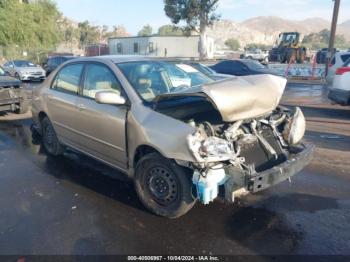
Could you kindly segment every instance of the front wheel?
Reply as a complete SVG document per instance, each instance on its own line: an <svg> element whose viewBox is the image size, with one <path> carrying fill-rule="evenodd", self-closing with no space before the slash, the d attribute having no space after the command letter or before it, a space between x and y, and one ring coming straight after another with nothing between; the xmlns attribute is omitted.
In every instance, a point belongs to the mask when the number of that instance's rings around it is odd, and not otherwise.
<svg viewBox="0 0 350 262"><path fill-rule="evenodd" d="M45 117L41 122L42 130L42 142L45 150L49 155L56 156L63 154L64 149L62 145L60 143L58 139L55 131L53 127L49 118Z"/></svg>
<svg viewBox="0 0 350 262"><path fill-rule="evenodd" d="M138 195L141 201L147 209L160 216L171 218L177 218L187 213L194 205L196 201L192 194L191 172L172 161L156 153L152 153L145 156L137 163L135 175L135 187Z"/></svg>

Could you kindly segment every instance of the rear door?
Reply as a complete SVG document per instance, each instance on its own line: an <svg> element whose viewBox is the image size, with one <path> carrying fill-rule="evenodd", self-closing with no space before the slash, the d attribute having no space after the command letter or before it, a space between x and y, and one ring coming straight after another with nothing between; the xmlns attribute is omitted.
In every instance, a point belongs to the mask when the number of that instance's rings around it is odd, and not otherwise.
<svg viewBox="0 0 350 262"><path fill-rule="evenodd" d="M80 63L75 64L69 64L62 68L55 76L50 89L44 94L44 98L47 103L47 110L49 117L60 140L67 144L76 146L79 140L76 123L77 113L76 101L78 97L84 65Z"/></svg>
<svg viewBox="0 0 350 262"><path fill-rule="evenodd" d="M80 138L79 141L86 152L94 157L123 170L127 170L126 138L125 134L126 122L127 106L123 105L118 106L114 105L98 104L95 100L95 94L100 91L113 91L125 97L123 93L122 87L115 75L107 65L100 63L88 63L85 68L84 81L80 96L77 101L77 120Z"/></svg>

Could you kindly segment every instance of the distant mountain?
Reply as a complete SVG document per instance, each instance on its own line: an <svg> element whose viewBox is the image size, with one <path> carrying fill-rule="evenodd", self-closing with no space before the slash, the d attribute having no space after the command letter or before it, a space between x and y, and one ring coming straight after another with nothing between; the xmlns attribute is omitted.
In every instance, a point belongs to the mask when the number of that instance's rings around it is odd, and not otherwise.
<svg viewBox="0 0 350 262"><path fill-rule="evenodd" d="M350 28L350 20L348 20L342 23L341 22L341 26L349 26Z"/></svg>
<svg viewBox="0 0 350 262"><path fill-rule="evenodd" d="M258 17L252 18L239 23L229 20L221 20L214 24L213 28L209 31L209 35L215 39L218 48L224 48L224 43L227 39L232 38L239 40L242 46L251 43L258 43L272 45L274 44L280 32L296 31L305 34L315 33L325 29L330 29L330 22L322 18L310 18L299 21L290 20L273 16L260 16ZM337 34L343 34L349 42L350 40L350 20L348 20L338 26Z"/></svg>
<svg viewBox="0 0 350 262"><path fill-rule="evenodd" d="M338 32L339 34L343 34L344 35L346 39L350 40L350 20L348 20L340 24L338 28Z"/></svg>

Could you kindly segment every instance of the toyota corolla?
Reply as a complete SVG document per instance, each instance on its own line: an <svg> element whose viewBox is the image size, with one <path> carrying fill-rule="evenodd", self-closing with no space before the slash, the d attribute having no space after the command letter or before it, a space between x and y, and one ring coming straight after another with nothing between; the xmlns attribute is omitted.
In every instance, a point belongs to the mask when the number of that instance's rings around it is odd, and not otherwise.
<svg viewBox="0 0 350 262"><path fill-rule="evenodd" d="M256 75L241 77L235 77L215 82L188 65L138 56L107 56L95 58L81 58L67 62L54 71L44 83L33 91L33 116L36 128L42 136L43 145L48 154L56 156L64 153L66 147L72 148L115 168L129 176L134 182L137 193L142 203L150 210L158 215L173 218L181 216L190 210L197 201L207 205L218 197L223 197L228 201L233 202L236 196L246 193L255 193L288 179L299 172L310 162L314 146L304 143L305 121L302 111L298 108L288 109L278 105L287 83L284 78L272 75Z"/></svg>

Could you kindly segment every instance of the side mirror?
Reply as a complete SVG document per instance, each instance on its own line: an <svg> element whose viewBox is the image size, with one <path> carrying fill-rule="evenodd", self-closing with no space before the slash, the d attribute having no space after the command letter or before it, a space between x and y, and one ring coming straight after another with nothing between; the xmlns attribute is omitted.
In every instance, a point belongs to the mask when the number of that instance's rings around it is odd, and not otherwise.
<svg viewBox="0 0 350 262"><path fill-rule="evenodd" d="M120 105L122 105L126 104L126 99L115 92L111 91L100 91L95 94L95 101L100 104Z"/></svg>

